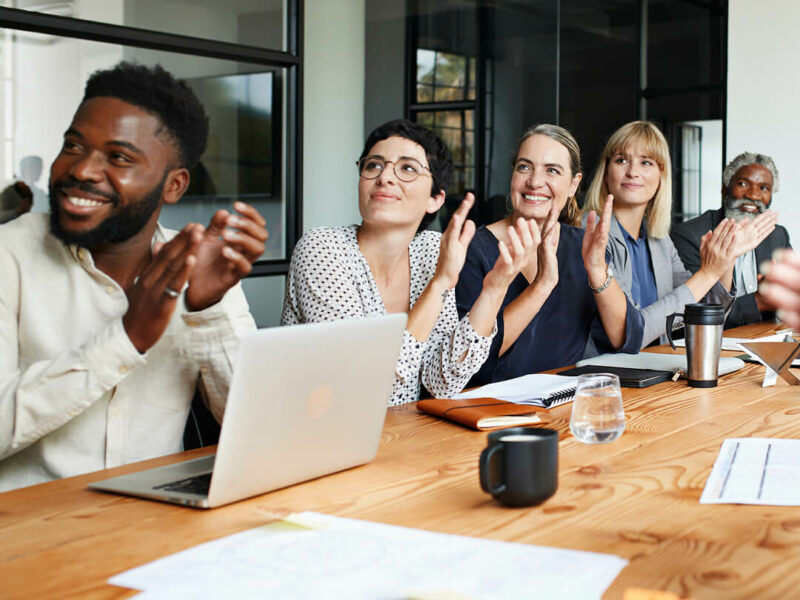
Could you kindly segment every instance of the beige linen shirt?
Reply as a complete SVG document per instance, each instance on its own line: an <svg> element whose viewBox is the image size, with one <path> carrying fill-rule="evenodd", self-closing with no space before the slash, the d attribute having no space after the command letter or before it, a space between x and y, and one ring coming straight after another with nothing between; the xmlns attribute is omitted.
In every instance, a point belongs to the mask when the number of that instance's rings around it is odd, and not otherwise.
<svg viewBox="0 0 800 600"><path fill-rule="evenodd" d="M139 354L123 329L122 318L129 306L123 288L96 267L88 250L65 245L49 233L49 214L29 214L0 227L0 491L110 467L182 450L182 435L199 374L210 408L219 421L222 416L239 336L255 327L240 285L230 290L219 304L190 314L181 300L164 335L146 354ZM165 241L175 234L159 227L153 241Z"/></svg>

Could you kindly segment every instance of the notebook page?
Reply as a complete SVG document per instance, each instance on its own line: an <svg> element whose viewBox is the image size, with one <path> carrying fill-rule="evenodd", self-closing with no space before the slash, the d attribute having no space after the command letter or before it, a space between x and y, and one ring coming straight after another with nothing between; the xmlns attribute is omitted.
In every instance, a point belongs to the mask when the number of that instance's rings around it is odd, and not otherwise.
<svg viewBox="0 0 800 600"><path fill-rule="evenodd" d="M577 384L577 377L548 374L531 374L500 382L488 384L453 396L454 399L467 399L487 397L518 403L528 402L538 399L545 399L555 394L575 389Z"/></svg>

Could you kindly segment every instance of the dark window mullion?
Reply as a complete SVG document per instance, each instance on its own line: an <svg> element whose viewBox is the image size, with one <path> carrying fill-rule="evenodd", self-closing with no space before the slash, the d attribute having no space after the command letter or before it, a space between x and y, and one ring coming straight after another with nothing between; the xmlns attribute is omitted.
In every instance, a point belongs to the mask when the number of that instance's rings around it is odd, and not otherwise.
<svg viewBox="0 0 800 600"><path fill-rule="evenodd" d="M16 9L0 8L0 28L14 29L99 42L228 60L265 64L281 67L290 67L300 63L301 58L286 52L168 33L65 17L56 16Z"/></svg>

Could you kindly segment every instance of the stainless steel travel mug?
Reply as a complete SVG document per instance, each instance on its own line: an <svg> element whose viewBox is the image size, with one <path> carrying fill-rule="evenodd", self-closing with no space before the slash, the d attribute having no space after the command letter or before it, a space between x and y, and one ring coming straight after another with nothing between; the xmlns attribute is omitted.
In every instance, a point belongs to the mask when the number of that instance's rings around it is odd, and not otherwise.
<svg viewBox="0 0 800 600"><path fill-rule="evenodd" d="M672 327L675 317L683 317L685 328L688 385L694 387L708 388L717 386L718 371L725 314L723 307L718 304L686 304L684 314L674 313L667 317L666 333L671 345L675 348L672 338Z"/></svg>

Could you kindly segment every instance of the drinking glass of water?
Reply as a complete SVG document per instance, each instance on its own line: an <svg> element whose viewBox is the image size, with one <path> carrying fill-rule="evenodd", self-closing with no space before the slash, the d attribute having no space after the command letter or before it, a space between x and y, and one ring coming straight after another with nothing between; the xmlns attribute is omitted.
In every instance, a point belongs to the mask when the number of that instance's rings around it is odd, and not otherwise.
<svg viewBox="0 0 800 600"><path fill-rule="evenodd" d="M570 430L577 439L585 443L606 443L613 442L621 436L625 427L625 419L622 402L619 379L617 375L604 373L579 375L577 388L573 403L570 421Z"/></svg>

